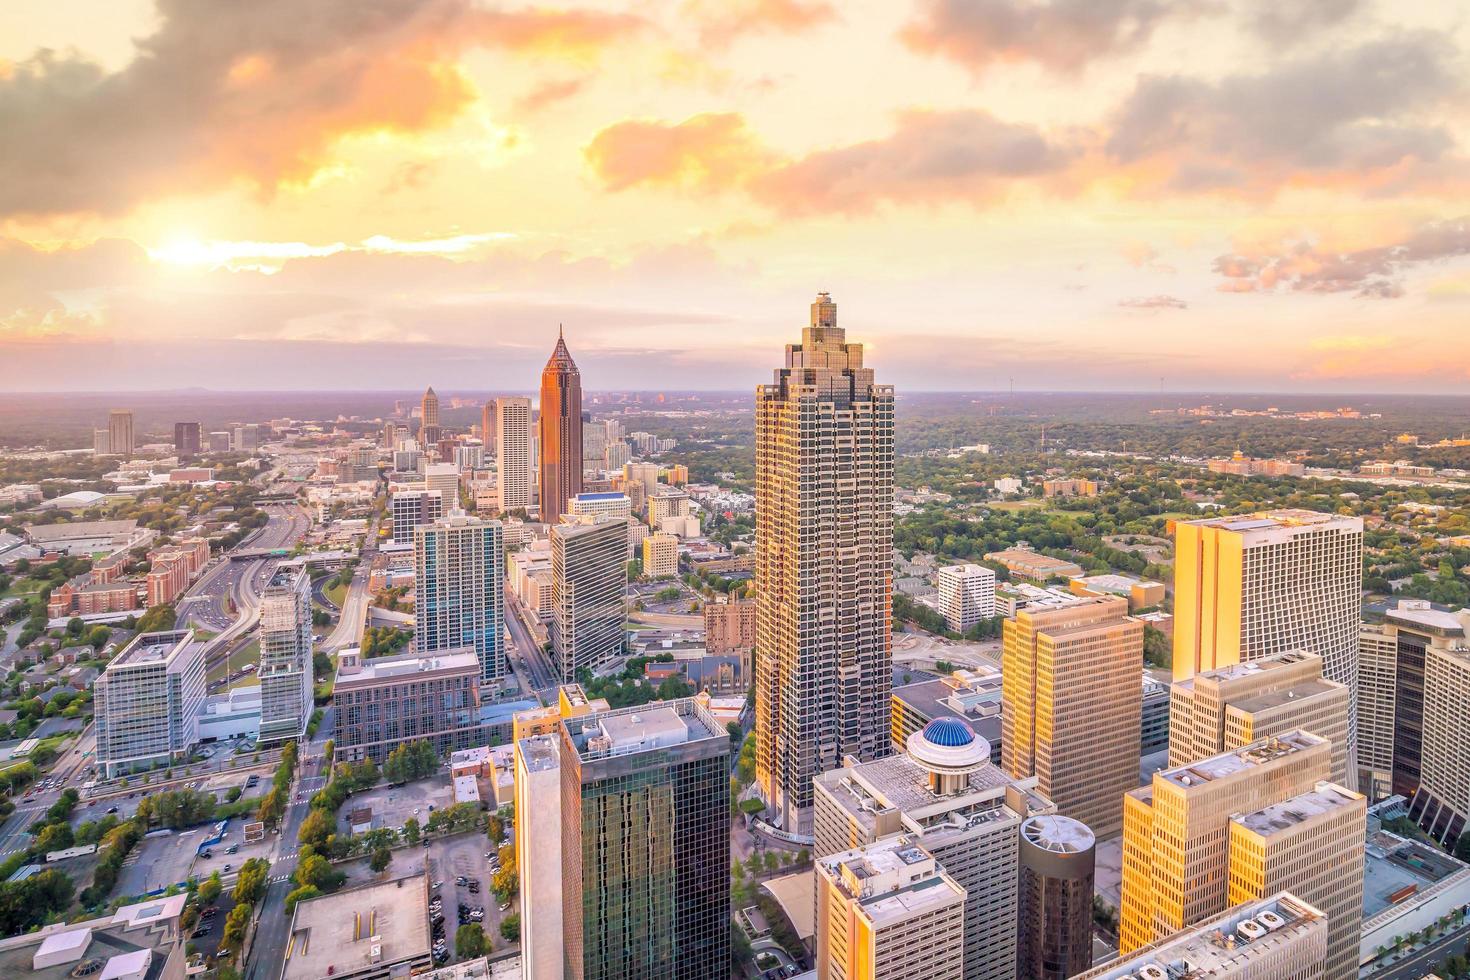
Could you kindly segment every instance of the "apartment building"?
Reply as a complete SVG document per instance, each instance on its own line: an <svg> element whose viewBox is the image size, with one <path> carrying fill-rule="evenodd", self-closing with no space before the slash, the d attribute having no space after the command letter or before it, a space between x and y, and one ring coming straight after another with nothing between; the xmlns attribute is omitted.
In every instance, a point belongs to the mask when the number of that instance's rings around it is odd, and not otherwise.
<svg viewBox="0 0 1470 980"><path fill-rule="evenodd" d="M335 715L335 758L339 761L359 761L368 757L381 764L392 750L404 742L428 740L441 755L483 743L479 698L480 659L474 648L451 649L427 654L408 654L364 660L357 648L340 650L332 698Z"/></svg>
<svg viewBox="0 0 1470 980"><path fill-rule="evenodd" d="M392 526L392 535L395 542L413 542L415 528L434 523L445 515L442 491L427 490L401 490L391 495L389 508Z"/></svg>
<svg viewBox="0 0 1470 980"><path fill-rule="evenodd" d="M415 602L414 649L420 653L469 647L475 650L481 663L480 679L486 682L497 681L506 674L504 607L504 558L500 522L457 514L415 529Z"/></svg>
<svg viewBox="0 0 1470 980"><path fill-rule="evenodd" d="M939 610L951 630L964 634L983 621L996 616L995 587L997 577L991 568L974 564L963 564L939 568L938 575Z"/></svg>
<svg viewBox="0 0 1470 980"><path fill-rule="evenodd" d="M261 717L259 739L261 745L302 738L314 707L311 600L311 585L305 564L283 565L277 567L263 593L260 610L259 661L257 675L261 688Z"/></svg>
<svg viewBox="0 0 1470 980"><path fill-rule="evenodd" d="M553 645L553 657L564 682L572 682L580 668L593 669L622 652L624 643L625 595L627 580L625 521L584 519L585 523L564 523L551 528L552 617L549 629Z"/></svg>
<svg viewBox="0 0 1470 980"><path fill-rule="evenodd" d="M706 651L712 655L752 651L755 643L755 601L746 599L734 599L727 595L717 595L714 599L705 603L703 609Z"/></svg>
<svg viewBox="0 0 1470 980"><path fill-rule="evenodd" d="M138 634L113 658L93 683L97 768L103 778L112 778L135 771L164 766L184 759L198 740L199 716L206 694L206 667L203 655L204 644L195 640L191 629Z"/></svg>
<svg viewBox="0 0 1470 980"><path fill-rule="evenodd" d="M496 433L495 440L498 452L498 482L501 512L524 511L532 506L534 489L532 445L532 416L531 399L524 397L502 397L497 399L495 419Z"/></svg>

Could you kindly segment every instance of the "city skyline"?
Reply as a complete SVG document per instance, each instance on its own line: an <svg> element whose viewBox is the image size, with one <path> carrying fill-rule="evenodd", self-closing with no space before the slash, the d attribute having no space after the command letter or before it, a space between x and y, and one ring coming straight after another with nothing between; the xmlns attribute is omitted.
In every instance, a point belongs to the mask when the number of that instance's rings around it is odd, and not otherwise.
<svg viewBox="0 0 1470 980"><path fill-rule="evenodd" d="M383 387L407 369L445 385L510 385L534 371L558 321L575 330L580 367L614 385L655 388L675 374L692 388L743 388L788 331L793 300L815 287L842 294L856 312L849 322L901 388L1146 390L1173 389L1454 392L1470 375L1470 355L1453 342L1470 300L1470 236L1462 206L1466 120L1456 111L1470 29L1448 1L1402 9L1356 0L1279 11L1267 3L1119 5L1091 13L1069 4L833 3L811 0L490 9L466 0L395 0L373 19L342 0L324 4L305 35L267 4L243 5L208 21L176 4L17 1L0 12L0 124L21 135L0 151L0 355L15 367L8 385L59 390L110 388L119 374L147 389L230 371L243 387L319 387L326 372ZM117 121L104 134L85 127L94 116ZM207 93L186 106L175 92Z"/></svg>

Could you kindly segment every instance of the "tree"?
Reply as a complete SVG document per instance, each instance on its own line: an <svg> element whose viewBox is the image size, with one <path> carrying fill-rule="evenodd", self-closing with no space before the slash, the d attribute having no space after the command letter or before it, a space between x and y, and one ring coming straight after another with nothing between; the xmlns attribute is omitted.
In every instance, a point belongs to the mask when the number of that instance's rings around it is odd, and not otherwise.
<svg viewBox="0 0 1470 980"><path fill-rule="evenodd" d="M199 887L198 894L200 901L207 905L212 904L217 900L222 891L222 883L219 871L215 870Z"/></svg>
<svg viewBox="0 0 1470 980"><path fill-rule="evenodd" d="M491 945L480 924L472 922L461 926L456 930L455 950L458 957L462 960L473 959L487 955L491 950Z"/></svg>
<svg viewBox="0 0 1470 980"><path fill-rule="evenodd" d="M372 850L370 861L370 868L375 873L380 873L388 867L392 860L392 852L387 846L380 846Z"/></svg>
<svg viewBox="0 0 1470 980"><path fill-rule="evenodd" d="M136 628L139 633L163 631L173 629L176 621L176 615L174 607L170 603L149 608L143 616L138 620Z"/></svg>
<svg viewBox="0 0 1470 980"><path fill-rule="evenodd" d="M264 859L254 858L246 861L240 869L232 896L237 903L244 905L253 905L263 897L266 891L269 862Z"/></svg>
<svg viewBox="0 0 1470 980"><path fill-rule="evenodd" d="M335 823L328 811L314 806L302 823L298 835L298 841L303 844L309 844L319 851L325 849L326 839L335 831Z"/></svg>
<svg viewBox="0 0 1470 980"><path fill-rule="evenodd" d="M334 891L345 879L345 875L335 869L325 857L316 853L311 853L300 860L293 874L293 880L300 886L313 886L324 892Z"/></svg>
<svg viewBox="0 0 1470 980"><path fill-rule="evenodd" d="M293 912L298 902L317 897L322 893L315 886L303 885L289 892L285 898L285 909L288 915Z"/></svg>
<svg viewBox="0 0 1470 980"><path fill-rule="evenodd" d="M239 955L252 917L252 906L247 903L240 903L231 909L226 919L222 937L222 945L230 949L232 958Z"/></svg>
<svg viewBox="0 0 1470 980"><path fill-rule="evenodd" d="M262 797L256 812L256 819L271 825L278 824L284 813L284 804L283 795L280 789L274 787Z"/></svg>
<svg viewBox="0 0 1470 980"><path fill-rule="evenodd" d="M738 746L742 743L744 736L743 729L739 723L733 721L727 723L727 732L732 746Z"/></svg>
<svg viewBox="0 0 1470 980"><path fill-rule="evenodd" d="M512 912L503 919L499 927L502 937L513 944L520 941L520 915L516 912Z"/></svg>

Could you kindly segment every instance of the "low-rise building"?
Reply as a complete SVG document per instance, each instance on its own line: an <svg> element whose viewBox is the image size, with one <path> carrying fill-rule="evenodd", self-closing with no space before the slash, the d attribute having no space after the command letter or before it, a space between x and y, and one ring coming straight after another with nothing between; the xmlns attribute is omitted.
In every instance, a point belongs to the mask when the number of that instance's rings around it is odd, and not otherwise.
<svg viewBox="0 0 1470 980"><path fill-rule="evenodd" d="M377 882L298 902L293 913L286 948L276 953L282 957L281 980L383 980L415 974L431 966L429 926L427 915L428 879L422 873L403 878Z"/></svg>
<svg viewBox="0 0 1470 980"><path fill-rule="evenodd" d="M958 718L989 744L991 764L999 765L1002 757L1002 679L1000 670L958 670L947 676L893 686L891 695L890 732L894 752L905 752L909 738L938 717Z"/></svg>
<svg viewBox="0 0 1470 980"><path fill-rule="evenodd" d="M365 659L357 648L340 651L333 695L336 723L335 751L337 760L354 762L368 757L381 764L393 748L405 741L428 740L441 755L478 743L481 733L479 689L479 660L473 648Z"/></svg>
<svg viewBox="0 0 1470 980"><path fill-rule="evenodd" d="M1165 600L1165 587L1164 583L1116 574L1102 574L1071 579L1069 589L1078 596L1093 597L1108 595L1118 595L1129 599L1130 614L1139 610L1159 606Z"/></svg>
<svg viewBox="0 0 1470 980"><path fill-rule="evenodd" d="M984 556L986 561L999 562L1014 577L1041 583L1054 579L1069 580L1083 575L1085 570L1074 562L1042 554L1028 547L1017 547L989 553Z"/></svg>

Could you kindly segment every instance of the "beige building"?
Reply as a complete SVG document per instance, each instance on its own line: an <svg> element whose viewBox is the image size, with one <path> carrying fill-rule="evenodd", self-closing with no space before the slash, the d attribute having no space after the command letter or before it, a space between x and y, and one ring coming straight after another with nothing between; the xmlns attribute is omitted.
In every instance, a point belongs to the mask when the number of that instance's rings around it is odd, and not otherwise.
<svg viewBox="0 0 1470 980"><path fill-rule="evenodd" d="M717 596L714 600L705 603L703 611L706 637L705 642L707 653L714 655L753 650L755 642L755 602L751 600L736 600L726 596Z"/></svg>
<svg viewBox="0 0 1470 980"><path fill-rule="evenodd" d="M1366 799L1359 794L1325 781L1309 792L1252 812L1232 816L1229 828L1229 885L1227 903L1231 905L1287 891L1311 903L1328 917L1328 945L1323 980L1355 980L1357 973L1363 903Z"/></svg>
<svg viewBox="0 0 1470 980"><path fill-rule="evenodd" d="M134 417L131 410L115 409L109 413L109 450L111 454L122 456L126 459L131 459L135 451Z"/></svg>
<svg viewBox="0 0 1470 980"><path fill-rule="evenodd" d="M533 499L532 417L531 400L525 397L504 397L496 399L495 413L498 483L501 510L506 512L529 509Z"/></svg>
<svg viewBox="0 0 1470 980"><path fill-rule="evenodd" d="M905 838L898 837L820 858L816 864L816 972L819 980L963 980L965 891L938 866L933 857Z"/></svg>
<svg viewBox="0 0 1470 980"><path fill-rule="evenodd" d="M523 980L564 980L567 965L564 950L562 853L561 744L561 715L554 713L545 733L522 737L520 720L517 716L514 771L515 814L535 814L535 828L518 827L515 841L517 864L520 873L519 906L522 937L521 956Z"/></svg>
<svg viewBox="0 0 1470 980"><path fill-rule="evenodd" d="M988 553L984 556L986 561L1000 562L1013 577L1044 583L1054 578L1070 579L1082 576L1085 570L1074 562L1055 558L1024 547L1019 547Z"/></svg>
<svg viewBox="0 0 1470 980"><path fill-rule="evenodd" d="M1332 749L1329 740L1309 733L1293 731L1180 767L1155 772L1151 784L1125 795L1120 920L1120 952L1127 954L1227 909L1230 819L1232 814L1252 812L1312 791L1329 773Z"/></svg>
<svg viewBox="0 0 1470 980"><path fill-rule="evenodd" d="M674 534L654 533L645 538L642 543L642 564L644 576L655 579L676 577L678 573L679 563L679 540Z"/></svg>
<svg viewBox="0 0 1470 980"><path fill-rule="evenodd" d="M1245 902L1111 962L1078 975L1072 980L1168 980L1199 977L1214 980L1320 980L1328 946L1328 915L1287 892L1267 898Z"/></svg>
<svg viewBox="0 0 1470 980"><path fill-rule="evenodd" d="M1122 795L1137 787L1141 721L1142 623L1127 616L1127 599L1101 596L1050 609L1023 610L1004 624L1002 769L1015 778L1037 775L1039 791L1056 804L1058 812L1086 823L1101 840L1115 835L1122 829Z"/></svg>
<svg viewBox="0 0 1470 980"><path fill-rule="evenodd" d="M1173 683L1170 694L1169 765L1176 768L1294 728L1305 730L1329 739L1332 744L1331 779L1342 784L1347 782L1347 739L1350 692L1344 685L1321 678L1322 658L1303 651L1287 651L1252 661L1203 672Z"/></svg>
<svg viewBox="0 0 1470 980"><path fill-rule="evenodd" d="M801 343L787 345L784 366L756 392L756 596L755 725L758 787L773 822L798 836L811 834L812 778L837 767L847 755L873 760L888 752L891 679L894 425L894 389L876 384L873 369L864 366L862 345L848 342L836 322L836 304L823 292L812 305Z"/></svg>

